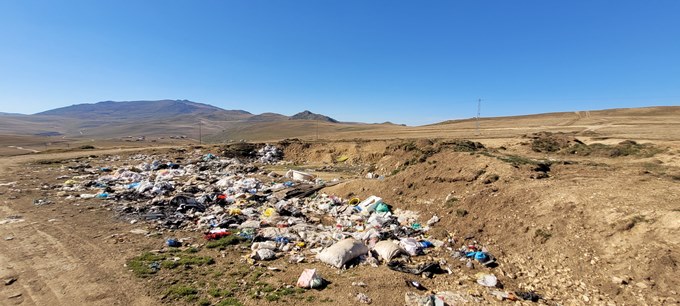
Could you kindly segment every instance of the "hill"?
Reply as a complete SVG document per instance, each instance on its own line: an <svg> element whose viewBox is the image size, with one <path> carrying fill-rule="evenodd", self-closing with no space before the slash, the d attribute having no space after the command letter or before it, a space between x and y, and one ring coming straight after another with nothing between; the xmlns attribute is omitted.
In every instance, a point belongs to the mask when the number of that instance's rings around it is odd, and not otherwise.
<svg viewBox="0 0 680 306"><path fill-rule="evenodd" d="M233 131L242 127L267 123L287 121L291 119L300 120L316 120L333 123L338 121L326 116L306 111L291 117L275 113L266 113L255 115L243 110L227 110L211 105L184 100L158 100L156 101L128 101L118 102L112 101L78 104L45 111L31 115L0 113L0 134L9 135L31 135L58 136L82 138L117 138L131 136L163 137L180 135L196 139L202 134L203 136Z"/></svg>
<svg viewBox="0 0 680 306"><path fill-rule="evenodd" d="M269 122L278 121L289 120L289 117L281 114L268 112L267 113L263 113L258 115L255 115L247 119L247 121L252 122Z"/></svg>
<svg viewBox="0 0 680 306"><path fill-rule="evenodd" d="M338 123L338 121L334 119L324 115L313 113L307 110L304 111L296 114L290 117L291 120L309 120L322 121L334 123Z"/></svg>
<svg viewBox="0 0 680 306"><path fill-rule="evenodd" d="M244 119L253 115L243 110L226 110L210 105L183 100L159 100L157 101L130 101L120 102L108 101L93 103L80 104L59 108L38 113L35 115L56 116L70 118L108 120L124 120L155 119L189 115L201 115L211 119L234 120Z"/></svg>

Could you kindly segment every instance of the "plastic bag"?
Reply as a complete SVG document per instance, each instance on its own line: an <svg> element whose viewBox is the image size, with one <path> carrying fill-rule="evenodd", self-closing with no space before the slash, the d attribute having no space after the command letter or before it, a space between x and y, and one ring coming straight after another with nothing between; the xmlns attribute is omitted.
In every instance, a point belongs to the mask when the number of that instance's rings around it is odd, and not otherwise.
<svg viewBox="0 0 680 306"><path fill-rule="evenodd" d="M350 238L339 241L317 255L317 259L336 268L341 268L347 262L361 255L368 253L368 248L363 243L351 238Z"/></svg>
<svg viewBox="0 0 680 306"><path fill-rule="evenodd" d="M299 277L297 282L297 286L303 288L320 288L323 284L323 278L316 273L316 269L305 269Z"/></svg>
<svg viewBox="0 0 680 306"><path fill-rule="evenodd" d="M397 244L392 241L381 241L376 244L374 249L379 257L385 261L389 261L403 251Z"/></svg>

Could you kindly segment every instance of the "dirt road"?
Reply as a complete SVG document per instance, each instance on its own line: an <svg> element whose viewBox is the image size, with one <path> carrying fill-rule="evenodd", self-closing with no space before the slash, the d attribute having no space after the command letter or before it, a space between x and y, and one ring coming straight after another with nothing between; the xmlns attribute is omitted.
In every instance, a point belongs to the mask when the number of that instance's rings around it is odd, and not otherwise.
<svg viewBox="0 0 680 306"><path fill-rule="evenodd" d="M152 305L158 303L144 294L143 283L129 275L123 267L127 256L143 245L144 241L132 242L124 247L107 239L110 235L129 231L124 223L114 219L109 211L95 206L58 205L51 208L33 205L30 199L43 197L39 182L47 181L47 178L32 177L24 172L23 164L43 159L57 159L72 158L94 154L109 154L140 149L109 150L71 152L45 155L37 154L0 158L1 183L18 182L5 187L20 189L20 197L7 195L7 188L0 191L0 220L13 220L4 224L0 223L0 280L13 283L9 285L0 285L0 305Z"/></svg>

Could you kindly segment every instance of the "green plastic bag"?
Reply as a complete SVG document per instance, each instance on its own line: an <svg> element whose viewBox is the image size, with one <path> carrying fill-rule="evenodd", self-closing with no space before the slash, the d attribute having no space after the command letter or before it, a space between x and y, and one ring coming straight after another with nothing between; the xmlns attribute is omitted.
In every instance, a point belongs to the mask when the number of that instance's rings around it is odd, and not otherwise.
<svg viewBox="0 0 680 306"><path fill-rule="evenodd" d="M376 211L379 212L389 212L390 210L388 205L387 204L380 202L376 207Z"/></svg>

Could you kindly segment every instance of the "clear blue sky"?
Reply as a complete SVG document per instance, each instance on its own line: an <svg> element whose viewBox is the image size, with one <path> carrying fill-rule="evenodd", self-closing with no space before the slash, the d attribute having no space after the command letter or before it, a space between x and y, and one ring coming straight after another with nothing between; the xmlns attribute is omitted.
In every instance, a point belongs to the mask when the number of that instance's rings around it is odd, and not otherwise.
<svg viewBox="0 0 680 306"><path fill-rule="evenodd" d="M189 1L66 1L0 0L0 112L32 113L63 106L107 100L184 99L258 113L270 111L289 115L307 109L343 120L419 124L475 116L477 98L482 97L482 117L545 112L680 104L680 0L636 1L419 1L319 0L303 1L213 0Z"/></svg>

